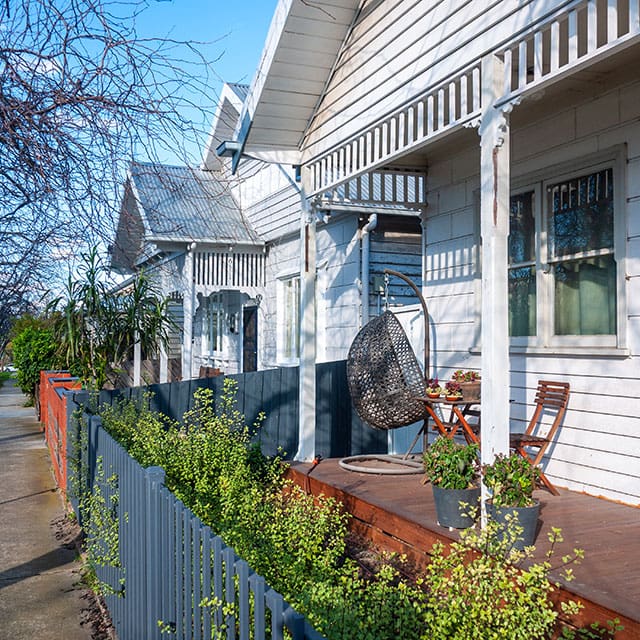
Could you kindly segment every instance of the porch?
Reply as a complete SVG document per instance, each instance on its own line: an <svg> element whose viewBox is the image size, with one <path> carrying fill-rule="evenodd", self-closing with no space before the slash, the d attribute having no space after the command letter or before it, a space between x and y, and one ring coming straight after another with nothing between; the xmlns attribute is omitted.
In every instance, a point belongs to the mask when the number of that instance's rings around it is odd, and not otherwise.
<svg viewBox="0 0 640 640"><path fill-rule="evenodd" d="M561 528L565 542L559 545L555 560L577 547L585 550L585 558L575 569L575 580L562 586L555 595L556 600L578 598L585 606L577 623L587 625L595 621L603 623L618 617L625 629L615 636L619 640L640 638L640 509L566 490L560 489L560 495L556 497L543 490L537 490L535 495L541 502L541 527L537 535L535 559L542 560L549 547L547 535L552 526ZM458 533L437 525L432 493L429 486L422 484L422 475L393 476L356 473L342 469L335 458L323 460L313 470L309 463L294 463L289 471L290 477L315 495L322 493L338 498L353 516L351 527L353 531L368 539L380 548L405 554L419 566L424 566L428 559L427 551L437 540L446 543L458 538Z"/></svg>

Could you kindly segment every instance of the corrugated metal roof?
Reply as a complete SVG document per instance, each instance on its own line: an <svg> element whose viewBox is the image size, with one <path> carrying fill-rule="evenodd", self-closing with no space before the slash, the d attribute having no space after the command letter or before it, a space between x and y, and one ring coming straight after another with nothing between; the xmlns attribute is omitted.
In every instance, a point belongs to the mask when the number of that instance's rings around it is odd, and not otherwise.
<svg viewBox="0 0 640 640"><path fill-rule="evenodd" d="M144 220L147 241L168 241L195 240L221 243L262 245L263 241L246 220L230 192L229 185L212 172L193 168L141 163L133 163L131 170L131 177Z"/></svg>

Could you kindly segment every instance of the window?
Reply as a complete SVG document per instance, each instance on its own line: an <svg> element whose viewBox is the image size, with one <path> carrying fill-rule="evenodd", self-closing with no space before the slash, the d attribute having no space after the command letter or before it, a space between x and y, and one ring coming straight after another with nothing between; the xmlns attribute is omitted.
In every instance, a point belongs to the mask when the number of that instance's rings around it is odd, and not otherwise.
<svg viewBox="0 0 640 640"><path fill-rule="evenodd" d="M510 228L508 250L509 330L513 345L542 346L622 346L618 335L622 336L619 306L623 298L624 280L618 255L623 250L624 238L617 239L616 229L624 228L615 218L621 216L618 193L621 189L617 162L610 162L564 175L553 170L554 178L537 182L513 193L510 203Z"/></svg>
<svg viewBox="0 0 640 640"><path fill-rule="evenodd" d="M534 207L535 195L533 191L529 191L512 196L510 206L509 257L508 287L509 295L509 330L511 336L531 336L536 334L536 284L535 213Z"/></svg>
<svg viewBox="0 0 640 640"><path fill-rule="evenodd" d="M300 276L283 278L279 281L278 310L278 358L280 362L289 363L296 363L299 357L299 330L300 296Z"/></svg>
<svg viewBox="0 0 640 640"><path fill-rule="evenodd" d="M224 314L222 296L221 292L211 295L205 299L202 336L202 353L209 355L222 351L222 345Z"/></svg>

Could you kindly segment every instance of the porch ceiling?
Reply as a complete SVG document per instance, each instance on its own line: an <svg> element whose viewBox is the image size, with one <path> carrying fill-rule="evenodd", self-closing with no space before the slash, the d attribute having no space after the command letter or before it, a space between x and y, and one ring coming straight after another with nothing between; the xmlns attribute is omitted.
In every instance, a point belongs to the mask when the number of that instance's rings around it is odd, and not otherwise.
<svg viewBox="0 0 640 640"><path fill-rule="evenodd" d="M263 53L234 137L244 143L244 153L258 157L266 157L293 164L299 163L299 144L330 76L349 28L357 14L359 0L280 0L274 14Z"/></svg>

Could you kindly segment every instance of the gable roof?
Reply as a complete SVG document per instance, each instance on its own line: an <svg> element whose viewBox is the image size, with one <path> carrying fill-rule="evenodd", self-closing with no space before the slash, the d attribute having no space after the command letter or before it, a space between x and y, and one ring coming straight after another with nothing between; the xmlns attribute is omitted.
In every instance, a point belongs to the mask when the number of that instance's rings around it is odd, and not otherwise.
<svg viewBox="0 0 640 640"><path fill-rule="evenodd" d="M222 168L223 163L216 153L216 149L222 142L232 139L245 101L249 93L249 85L234 83L225 83L222 88L210 130L209 137L204 149L201 168L207 170L218 170Z"/></svg>
<svg viewBox="0 0 640 640"><path fill-rule="evenodd" d="M125 188L111 261L113 269L130 270L158 251L149 246L154 243L173 243L184 245L193 242L208 244L263 246L264 242L250 225L230 192L229 185L216 173L188 167L172 166L149 163L133 163Z"/></svg>
<svg viewBox="0 0 640 640"><path fill-rule="evenodd" d="M312 3L302 0L280 0L275 11L260 62L244 105L234 138L242 144L244 152L251 156L271 161L294 164L300 164L300 144L333 72L346 37L359 11L361 0L316 0Z"/></svg>
<svg viewBox="0 0 640 640"><path fill-rule="evenodd" d="M198 241L225 244L263 244L257 233L251 228L231 194L228 184L213 172L187 167L135 163L131 170L131 179L145 224L146 237L147 241Z"/></svg>

